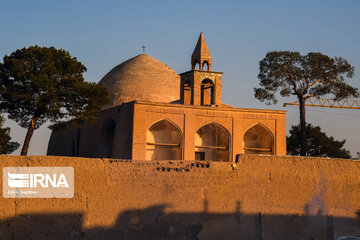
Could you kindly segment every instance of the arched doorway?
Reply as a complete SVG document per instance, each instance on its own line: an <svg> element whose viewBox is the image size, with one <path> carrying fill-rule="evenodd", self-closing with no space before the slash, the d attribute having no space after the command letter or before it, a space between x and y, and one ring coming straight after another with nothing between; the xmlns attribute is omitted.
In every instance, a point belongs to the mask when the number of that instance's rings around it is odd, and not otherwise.
<svg viewBox="0 0 360 240"><path fill-rule="evenodd" d="M229 161L229 148L230 144L229 143L230 135L228 131L222 126L216 123L212 123L202 127L196 132L195 137L195 160L201 160L220 161L222 162Z"/></svg>
<svg viewBox="0 0 360 240"><path fill-rule="evenodd" d="M273 143L274 142L273 138L273 134L266 128L260 124L258 124L248 129L244 135L244 153L247 154L263 154L270 155L274 154Z"/></svg>
<svg viewBox="0 0 360 240"><path fill-rule="evenodd" d="M154 124L148 129L147 134L146 159L147 160L182 160L182 135L180 130L175 124L165 119Z"/></svg>
<svg viewBox="0 0 360 240"><path fill-rule="evenodd" d="M100 154L99 152L100 157L110 158L112 153L114 138L114 136L116 125L115 121L111 118L107 118L104 122L102 129L102 132L100 142Z"/></svg>

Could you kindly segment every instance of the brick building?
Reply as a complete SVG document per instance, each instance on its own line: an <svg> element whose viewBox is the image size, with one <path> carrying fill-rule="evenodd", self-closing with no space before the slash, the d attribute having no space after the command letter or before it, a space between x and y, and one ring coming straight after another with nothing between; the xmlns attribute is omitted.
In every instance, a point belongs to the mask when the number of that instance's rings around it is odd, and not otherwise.
<svg viewBox="0 0 360 240"><path fill-rule="evenodd" d="M261 154L286 155L286 111L236 108L221 102L222 72L212 71L211 56L202 33L201 33L191 58L191 70L178 75L171 68L146 54L139 55L120 64L107 73L99 83L108 87L113 102L99 114L99 119L94 125L86 124L80 129L71 129L61 132L52 132L48 146L48 155L114 158L140 160L195 160L234 161L237 154Z"/></svg>

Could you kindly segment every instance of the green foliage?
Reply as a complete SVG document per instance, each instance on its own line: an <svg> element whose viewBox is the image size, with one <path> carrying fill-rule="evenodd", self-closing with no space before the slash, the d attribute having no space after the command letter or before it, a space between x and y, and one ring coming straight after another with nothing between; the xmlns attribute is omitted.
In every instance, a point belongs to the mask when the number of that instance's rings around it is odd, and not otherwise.
<svg viewBox="0 0 360 240"><path fill-rule="evenodd" d="M0 154L9 154L16 150L19 146L19 143L15 142L11 142L10 132L10 128L4 128L2 127L4 122L4 120L0 114Z"/></svg>
<svg viewBox="0 0 360 240"><path fill-rule="evenodd" d="M340 57L331 58L320 53L315 53L311 52L306 55L302 55L298 52L282 51L275 51L267 53L264 59L259 63L260 71L258 75L261 88L254 88L255 93L255 97L262 101L266 101L266 104L277 104L275 93L279 92L281 96L286 97L292 95L302 96L304 98L313 97L317 97L328 94L334 95L336 99L341 99L349 97L358 97L359 93L357 89L349 85L345 82L345 77L351 78L354 73L354 68L344 59Z"/></svg>
<svg viewBox="0 0 360 240"><path fill-rule="evenodd" d="M83 74L86 70L85 66L75 58L71 57L68 51L51 47L30 46L32 47L17 50L10 55L4 57L4 63L0 63L0 106L3 111L7 113L9 118L17 122L21 127L28 128L27 138L31 138L32 132L48 120L53 124L49 127L63 126L65 121L73 120L71 124L78 125L84 122L94 122L96 119L96 115L102 108L106 104L110 102L108 90L102 85L98 85L94 83L89 83L84 81Z"/></svg>
<svg viewBox="0 0 360 240"><path fill-rule="evenodd" d="M346 141L347 140L337 141L333 137L329 137L323 132L319 126L315 127L310 124L306 124L306 134L307 156L321 157L342 158L350 159L351 157L350 152L343 147ZM300 127L301 126L297 125L292 127L290 130L290 136L287 137L287 151L289 155L300 155L300 144L301 146L300 137Z"/></svg>
<svg viewBox="0 0 360 240"><path fill-rule="evenodd" d="M301 149L300 154L306 157L306 136L305 127L306 123L305 118L305 102L307 98L314 97L319 97L325 95L332 95L337 99L341 99L349 97L359 97L358 89L346 84L345 77L351 78L354 73L354 68L344 59L340 57L331 58L320 53L315 53L311 52L306 55L302 55L298 52L280 51L268 52L264 59L259 64L260 71L258 75L260 82L260 88L254 88L256 98L267 104L276 104L277 100L275 94L279 93L281 96L286 97L293 95L297 96L299 102L300 118L301 133L300 137L301 141Z"/></svg>

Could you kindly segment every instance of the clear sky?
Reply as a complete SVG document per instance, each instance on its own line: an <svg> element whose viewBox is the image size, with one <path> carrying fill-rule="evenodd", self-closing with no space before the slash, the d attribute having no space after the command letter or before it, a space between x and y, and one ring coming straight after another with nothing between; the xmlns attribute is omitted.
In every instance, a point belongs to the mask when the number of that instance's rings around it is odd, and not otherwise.
<svg viewBox="0 0 360 240"><path fill-rule="evenodd" d="M320 52L330 56L340 56L348 60L356 69L355 76L348 82L360 89L360 0L288 1L239 1L200 1L164 1L159 0L135 1L50 1L0 0L0 58L20 48L33 45L52 46L65 49L84 63L88 70L84 77L87 81L98 82L107 72L120 63L141 53L143 43L146 47L146 53L169 65L178 73L190 70L190 57L196 43L199 33L203 32L212 56L212 68L216 71L223 71L223 102L237 107L282 109L282 103L296 101L294 97L281 99L277 105L268 107L254 98L253 88L258 86L258 63L268 51L277 50L299 51L303 54L313 51ZM347 139L346 147L355 155L360 149L360 110L336 110L324 108L313 108L307 107L307 122L320 126L328 134L340 140ZM34 133L29 150L29 155L42 155L46 153L50 132L45 125ZM12 138L22 144L26 132L8 119L5 126L10 126ZM299 115L297 107L287 107L287 129L299 122ZM19 149L13 154L19 154Z"/></svg>

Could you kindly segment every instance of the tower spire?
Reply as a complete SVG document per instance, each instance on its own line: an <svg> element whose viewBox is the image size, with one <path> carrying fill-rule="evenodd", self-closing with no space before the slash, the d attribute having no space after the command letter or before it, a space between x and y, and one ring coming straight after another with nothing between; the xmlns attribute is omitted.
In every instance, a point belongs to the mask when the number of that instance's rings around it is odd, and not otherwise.
<svg viewBox="0 0 360 240"><path fill-rule="evenodd" d="M199 70L203 70L204 65L207 64L209 72L211 69L211 56L208 48L206 43L202 32L201 32L191 58L192 70L194 70L197 63L198 65L199 63Z"/></svg>

